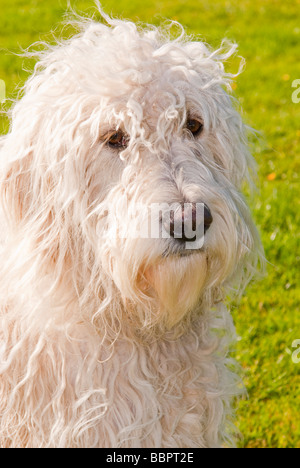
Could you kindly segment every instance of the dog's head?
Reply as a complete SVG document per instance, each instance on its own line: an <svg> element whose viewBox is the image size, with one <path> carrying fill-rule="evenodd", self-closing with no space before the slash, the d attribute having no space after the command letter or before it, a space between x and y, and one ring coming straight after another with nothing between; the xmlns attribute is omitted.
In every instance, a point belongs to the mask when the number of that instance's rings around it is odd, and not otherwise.
<svg viewBox="0 0 300 468"><path fill-rule="evenodd" d="M78 35L43 52L32 76L26 83L22 99L13 108L11 129L2 146L2 198L10 223L11 235L27 241L26 248L36 253L37 268L52 269L58 282L62 282L67 272L82 302L96 296L101 298L98 315L111 303L115 311L133 310L139 326L163 321L169 327L178 322L189 312L220 300L224 291L233 286L241 290L255 269L260 250L259 238L241 191L243 181L248 180L252 159L248 151L245 128L228 92L233 77L224 71L223 62L235 52L235 45L224 45L215 52L202 42L190 40L180 27L180 35L172 41L166 31L154 27L138 28L134 23L106 18L107 25L90 21L83 22ZM184 230L189 221L196 238L196 245ZM168 235L161 234L168 223Z"/></svg>

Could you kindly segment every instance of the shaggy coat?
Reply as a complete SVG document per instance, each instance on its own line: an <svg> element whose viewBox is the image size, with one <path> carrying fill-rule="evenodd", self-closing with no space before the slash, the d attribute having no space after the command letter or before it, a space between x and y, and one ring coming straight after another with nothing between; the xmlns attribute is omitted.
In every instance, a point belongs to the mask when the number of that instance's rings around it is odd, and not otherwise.
<svg viewBox="0 0 300 468"><path fill-rule="evenodd" d="M178 23L179 34L174 40L166 28L138 27L131 22L112 19L103 14L106 24L86 19L78 20L79 33L70 39L45 48L24 88L22 98L12 107L10 131L0 141L0 179L2 242L0 265L0 446L8 447L217 447L232 440L232 399L239 391L240 381L228 352L235 335L231 317L225 304L228 297L241 293L256 269L261 250L259 238L241 191L242 183L250 180L249 170L254 164L248 150L245 127L229 93L232 75L224 71L223 62L234 53L236 46L225 43L215 52L202 42L187 36ZM130 214L135 204L185 202L204 202L211 210L213 222L206 234L203 248L186 252L176 239L131 238L132 220ZM189 118L204 126L200 135L194 135L186 125ZM107 228L104 212L113 209L115 223ZM135 215L137 224L145 222L145 213Z"/></svg>

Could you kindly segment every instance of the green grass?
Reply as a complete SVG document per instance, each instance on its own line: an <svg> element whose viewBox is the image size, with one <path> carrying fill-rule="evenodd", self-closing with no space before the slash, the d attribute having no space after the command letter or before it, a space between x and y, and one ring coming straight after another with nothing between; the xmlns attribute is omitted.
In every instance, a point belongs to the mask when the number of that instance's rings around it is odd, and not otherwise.
<svg viewBox="0 0 300 468"><path fill-rule="evenodd" d="M136 0L102 1L106 12L122 17L158 24L162 19L173 18L184 24L189 32L199 34L208 42L216 47L224 36L239 43L239 54L246 58L246 70L237 80L236 93L243 107L246 121L261 132L261 137L254 145L253 151L258 163L260 194L256 195L253 205L254 216L261 232L268 262L268 275L263 280L248 287L247 294L233 313L239 337L236 354L244 372L244 378L250 399L241 401L237 413L238 425L245 438L239 445L246 447L300 447L300 364L293 364L291 357L293 340L300 338L299 284L300 250L299 228L300 224L300 191L299 187L300 159L300 105L292 102L292 82L300 77L300 0L242 0L238 2L230 0L200 0L188 3L184 0L145 0L141 3ZM57 27L57 35L62 29L60 25L67 2L54 0L0 0L1 11L0 28L0 48L16 52L39 39L50 39L49 31ZM24 63L22 58L2 50L0 57L0 78L6 82L8 97L15 96L15 87L24 82L28 73L22 70ZM93 5L91 1L73 1L75 8L86 13L93 12ZM7 131L7 120L3 117L0 122L2 132Z"/></svg>

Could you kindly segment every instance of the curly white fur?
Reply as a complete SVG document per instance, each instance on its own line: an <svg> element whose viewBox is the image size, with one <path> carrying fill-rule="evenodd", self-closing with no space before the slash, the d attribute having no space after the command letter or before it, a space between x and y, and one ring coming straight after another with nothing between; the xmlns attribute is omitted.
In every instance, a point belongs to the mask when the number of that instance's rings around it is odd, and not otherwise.
<svg viewBox="0 0 300 468"><path fill-rule="evenodd" d="M205 44L187 37L180 26L180 35L172 41L166 30L151 26L140 28L131 22L112 19L102 13L106 24L86 19L79 21L80 33L69 40L46 48L26 84L23 96L12 108L10 132L0 142L2 224L5 228L5 241L0 260L0 445L4 447L216 447L232 440L232 398L239 392L239 380L228 352L234 336L234 327L224 301L227 295L240 294L256 269L261 252L260 241L241 191L242 181L250 180L248 168L253 164L248 150L245 128L228 92L232 76L224 71L223 61L234 53L236 46L224 44L214 52ZM101 236L103 209L115 207L117 225L130 229L129 217L124 205L137 203L178 202L206 202L211 209L213 222L205 237L204 248L190 255L178 255L169 239L136 239ZM106 140L118 128L128 135L128 145L120 151L109 147ZM200 138L193 138L185 128L188 114L201 119L205 126Z"/></svg>

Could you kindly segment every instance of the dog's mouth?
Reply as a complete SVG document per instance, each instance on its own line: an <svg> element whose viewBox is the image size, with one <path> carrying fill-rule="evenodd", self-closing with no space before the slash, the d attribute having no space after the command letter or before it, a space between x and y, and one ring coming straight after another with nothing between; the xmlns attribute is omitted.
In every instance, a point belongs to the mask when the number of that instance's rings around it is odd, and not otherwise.
<svg viewBox="0 0 300 468"><path fill-rule="evenodd" d="M175 257L181 258L185 258L190 257L198 253L204 252L204 245L201 247L197 249L189 249L185 247L185 243L182 243L182 245L176 243L176 244L172 242L172 245L170 245L164 250L162 254L162 258ZM193 240L196 241L196 239Z"/></svg>

